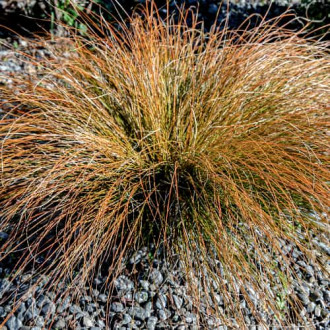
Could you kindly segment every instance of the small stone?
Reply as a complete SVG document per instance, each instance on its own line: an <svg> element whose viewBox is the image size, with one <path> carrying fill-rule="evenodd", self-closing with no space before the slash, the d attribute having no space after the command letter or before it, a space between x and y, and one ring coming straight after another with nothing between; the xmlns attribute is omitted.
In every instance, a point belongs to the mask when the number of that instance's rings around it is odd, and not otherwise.
<svg viewBox="0 0 330 330"><path fill-rule="evenodd" d="M134 306L129 309L129 313L132 318L144 321L146 319L146 315L145 311L142 307L138 306Z"/></svg>
<svg viewBox="0 0 330 330"><path fill-rule="evenodd" d="M133 282L128 279L124 276L120 276L114 281L114 285L117 291L122 291L131 290L135 287L134 286Z"/></svg>
<svg viewBox="0 0 330 330"><path fill-rule="evenodd" d="M18 329L22 327L22 325L23 325L21 320L17 319L15 316L11 316L9 320L5 324L8 329L9 330L20 330Z"/></svg>
<svg viewBox="0 0 330 330"><path fill-rule="evenodd" d="M83 318L83 326L88 327L93 327L94 325L93 321L88 317L86 316L84 317Z"/></svg>
<svg viewBox="0 0 330 330"><path fill-rule="evenodd" d="M308 264L305 268L305 271L307 275L311 277L314 276L314 269L309 265Z"/></svg>
<svg viewBox="0 0 330 330"><path fill-rule="evenodd" d="M152 297L155 296L157 290L157 286L155 284L151 284L150 287L149 295Z"/></svg>
<svg viewBox="0 0 330 330"><path fill-rule="evenodd" d="M217 13L218 9L217 5L213 3L209 5L208 9L208 13L212 15L215 15Z"/></svg>
<svg viewBox="0 0 330 330"><path fill-rule="evenodd" d="M147 291L149 290L149 282L144 280L140 280L140 284L143 289Z"/></svg>
<svg viewBox="0 0 330 330"><path fill-rule="evenodd" d="M321 291L318 289L313 289L315 290L311 291L310 296L311 299L315 301L319 301L322 300L323 296Z"/></svg>
<svg viewBox="0 0 330 330"><path fill-rule="evenodd" d="M4 232L0 232L0 242L3 241L7 240L9 236L8 234Z"/></svg>
<svg viewBox="0 0 330 330"><path fill-rule="evenodd" d="M44 318L41 316L37 316L37 318L35 320L35 325L42 328L43 326L44 328L45 323Z"/></svg>
<svg viewBox="0 0 330 330"><path fill-rule="evenodd" d="M26 320L29 320L34 319L39 315L40 311L40 310L32 305L27 309L27 310L24 316Z"/></svg>
<svg viewBox="0 0 330 330"><path fill-rule="evenodd" d="M157 317L153 316L152 316L148 318L147 325L147 329L150 330L154 330L156 326L158 320Z"/></svg>
<svg viewBox="0 0 330 330"><path fill-rule="evenodd" d="M326 318L330 315L330 311L328 309L324 308L322 308L321 313L321 317L325 319Z"/></svg>
<svg viewBox="0 0 330 330"><path fill-rule="evenodd" d="M297 295L300 300L304 306L307 306L309 303L309 298L307 294L303 293L298 293Z"/></svg>
<svg viewBox="0 0 330 330"><path fill-rule="evenodd" d="M80 312L75 315L75 319L78 320L83 319L84 316L86 316L86 313L82 312Z"/></svg>
<svg viewBox="0 0 330 330"><path fill-rule="evenodd" d="M121 295L125 292L122 291L118 293L118 296L123 298L124 300L131 301L133 300L133 295L131 291L127 291L124 295Z"/></svg>
<svg viewBox="0 0 330 330"><path fill-rule="evenodd" d="M325 244L321 242L314 240L313 239L313 243L317 244L320 248L330 256L330 247L329 247Z"/></svg>
<svg viewBox="0 0 330 330"><path fill-rule="evenodd" d="M108 296L104 294L100 294L98 297L98 300L103 303L106 303L108 299Z"/></svg>
<svg viewBox="0 0 330 330"><path fill-rule="evenodd" d="M53 292L48 292L46 293L47 297L51 300L54 300L56 298L56 294Z"/></svg>
<svg viewBox="0 0 330 330"><path fill-rule="evenodd" d="M320 317L321 315L321 308L318 304L315 308L314 313L316 317Z"/></svg>
<svg viewBox="0 0 330 330"><path fill-rule="evenodd" d="M140 252L139 250L138 252L133 255L130 259L130 261L129 259L130 264L137 264L141 261L142 257L141 253Z"/></svg>
<svg viewBox="0 0 330 330"><path fill-rule="evenodd" d="M71 301L70 297L65 298L62 302L62 304L59 304L57 308L57 313L61 314L63 311L69 308L70 301Z"/></svg>
<svg viewBox="0 0 330 330"><path fill-rule="evenodd" d="M161 273L156 269L154 269L150 275L150 278L153 283L154 284L158 286L163 282L163 277Z"/></svg>
<svg viewBox="0 0 330 330"><path fill-rule="evenodd" d="M302 308L299 314L300 314L301 317L304 317L306 314L306 309L304 308Z"/></svg>
<svg viewBox="0 0 330 330"><path fill-rule="evenodd" d="M161 320L163 320L163 321L167 319L169 315L169 312L165 310L161 309L159 310L158 311L158 315Z"/></svg>
<svg viewBox="0 0 330 330"><path fill-rule="evenodd" d="M57 329L64 329L66 327L66 323L64 319L60 318L62 319L60 319L55 323L54 327Z"/></svg>
<svg viewBox="0 0 330 330"><path fill-rule="evenodd" d="M46 316L47 315L51 315L55 313L56 309L55 304L51 302L48 303L47 303L42 307L41 312L41 313Z"/></svg>
<svg viewBox="0 0 330 330"><path fill-rule="evenodd" d="M99 291L97 289L93 289L92 293L93 297L96 297L97 298L99 294Z"/></svg>
<svg viewBox="0 0 330 330"><path fill-rule="evenodd" d="M195 315L191 313L187 313L185 318L186 322L190 324L191 323L192 323L196 320L196 316Z"/></svg>
<svg viewBox="0 0 330 330"><path fill-rule="evenodd" d="M105 322L102 320L100 319L96 321L97 326L98 326L103 329L105 328Z"/></svg>
<svg viewBox="0 0 330 330"><path fill-rule="evenodd" d="M142 291L140 292L136 292L134 296L135 300L140 304L148 301L148 293L146 291Z"/></svg>
<svg viewBox="0 0 330 330"><path fill-rule="evenodd" d="M222 297L218 294L214 294L214 299L215 299L217 304L219 305L223 305L223 301Z"/></svg>
<svg viewBox="0 0 330 330"><path fill-rule="evenodd" d="M49 299L45 296L44 295L40 295L38 299L37 300L37 307L41 308L48 300Z"/></svg>
<svg viewBox="0 0 330 330"><path fill-rule="evenodd" d="M27 47L28 45L27 41L20 39L19 41L21 46L23 47Z"/></svg>
<svg viewBox="0 0 330 330"><path fill-rule="evenodd" d="M323 289L325 290L322 290L324 299L327 304L330 303L330 291L327 290L327 289Z"/></svg>
<svg viewBox="0 0 330 330"><path fill-rule="evenodd" d="M315 309L316 305L314 302L310 302L307 307L307 311L308 313L312 313Z"/></svg>
<svg viewBox="0 0 330 330"><path fill-rule="evenodd" d="M159 309L164 309L166 307L167 303L167 297L165 295L161 294L159 294L157 299L156 302L156 307Z"/></svg>
<svg viewBox="0 0 330 330"><path fill-rule="evenodd" d="M111 310L116 313L121 313L124 309L124 307L122 303L117 302L113 302L111 305Z"/></svg>
<svg viewBox="0 0 330 330"><path fill-rule="evenodd" d="M95 308L94 304L88 304L86 310L87 308L87 312L89 313L93 313L94 312L96 308Z"/></svg>
<svg viewBox="0 0 330 330"><path fill-rule="evenodd" d="M187 330L187 327L183 324L180 325L175 329L180 330Z"/></svg>
<svg viewBox="0 0 330 330"><path fill-rule="evenodd" d="M173 322L175 322L175 323L179 321L180 321L181 318L180 317L177 313L175 313L172 318Z"/></svg>
<svg viewBox="0 0 330 330"><path fill-rule="evenodd" d="M18 316L17 314L17 318L23 320L23 315L26 311L26 308L25 303L22 303L17 310Z"/></svg>
<svg viewBox="0 0 330 330"><path fill-rule="evenodd" d="M132 317L128 314L124 314L123 319L121 323L124 325L128 324L132 321Z"/></svg>
<svg viewBox="0 0 330 330"><path fill-rule="evenodd" d="M74 304L75 305L70 306L69 309L70 313L74 314L81 313L81 308L78 306Z"/></svg>
<svg viewBox="0 0 330 330"><path fill-rule="evenodd" d="M147 302L145 306L143 307L145 307L145 311L146 317L147 318L151 317L151 313L153 312L153 308L151 307L153 307L152 302L148 301L150 302Z"/></svg>
<svg viewBox="0 0 330 330"><path fill-rule="evenodd" d="M179 309L181 308L183 303L183 299L180 297L176 295L173 295L173 298L176 308Z"/></svg>
<svg viewBox="0 0 330 330"><path fill-rule="evenodd" d="M93 281L95 286L101 286L102 284L102 280L99 278L95 278Z"/></svg>

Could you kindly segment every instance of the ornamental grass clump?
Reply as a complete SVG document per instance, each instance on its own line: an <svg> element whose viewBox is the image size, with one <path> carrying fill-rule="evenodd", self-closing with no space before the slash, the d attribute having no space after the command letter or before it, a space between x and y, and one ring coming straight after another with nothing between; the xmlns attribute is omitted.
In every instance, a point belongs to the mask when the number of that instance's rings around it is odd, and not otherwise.
<svg viewBox="0 0 330 330"><path fill-rule="evenodd" d="M231 312L244 324L243 311L239 308L240 294L245 297L257 320L262 322L250 294L254 290L260 304L284 324L292 319L281 318L281 311L271 290L279 277L286 283L296 276L290 258L282 252L281 242L290 242L298 246L306 257L312 257L312 236L326 230L326 218L316 220L310 214L322 214L328 210L329 157L327 128L330 99L330 57L325 43L300 38L297 34L263 21L260 26L249 31L213 30L206 34L194 19L191 27L187 27L185 12L177 22L169 17L164 21L148 8L143 16L135 16L118 30L103 21L102 29L90 31L87 39L73 33L69 37L42 43L50 55L45 59L27 58L39 69L27 75L12 77L13 87L1 89L4 113L0 125L1 147L0 230L9 232L9 239L0 248L0 259L19 251L15 276L32 264L49 276L54 287L62 280L78 291L93 275L101 270L107 274L110 288L124 257L135 249L152 243L163 248L165 256L169 261L179 258L186 269L186 279L195 295L195 303L198 307L202 291L213 300L214 282L225 301L226 310L220 313L211 302L207 313L217 314L227 323ZM299 300L292 294L289 301L299 318ZM40 264L34 263L41 255L45 261ZM198 288L196 284L199 278L203 286Z"/></svg>

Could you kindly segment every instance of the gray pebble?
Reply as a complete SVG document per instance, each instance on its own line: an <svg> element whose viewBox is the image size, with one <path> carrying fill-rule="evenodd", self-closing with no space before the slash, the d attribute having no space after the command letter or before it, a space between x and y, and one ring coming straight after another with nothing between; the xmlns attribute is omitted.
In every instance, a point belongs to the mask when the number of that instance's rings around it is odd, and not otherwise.
<svg viewBox="0 0 330 330"><path fill-rule="evenodd" d="M312 313L315 309L316 304L314 302L310 302L307 307L307 311L308 313Z"/></svg>
<svg viewBox="0 0 330 330"><path fill-rule="evenodd" d="M213 3L209 5L208 9L208 13L212 15L215 15L216 14L218 10L218 6L215 4Z"/></svg>
<svg viewBox="0 0 330 330"><path fill-rule="evenodd" d="M14 315L10 317L6 323L7 324L5 324L8 329L9 330L19 330L19 328L23 326L22 321L17 318Z"/></svg>
<svg viewBox="0 0 330 330"><path fill-rule="evenodd" d="M176 307L178 310L182 307L183 301L184 300L180 297L176 295L173 295L173 299Z"/></svg>
<svg viewBox="0 0 330 330"><path fill-rule="evenodd" d="M314 313L316 317L320 317L321 315L321 308L318 304L315 308Z"/></svg>
<svg viewBox="0 0 330 330"><path fill-rule="evenodd" d="M96 321L96 325L100 327L101 328L105 328L105 322L102 320L100 319Z"/></svg>
<svg viewBox="0 0 330 330"><path fill-rule="evenodd" d="M44 328L45 322L45 321L43 317L41 316L37 316L37 318L35 320L35 325L42 328L43 326Z"/></svg>
<svg viewBox="0 0 330 330"><path fill-rule="evenodd" d="M134 306L129 309L129 313L132 318L144 321L146 319L146 315L145 311L142 307L138 306Z"/></svg>
<svg viewBox="0 0 330 330"><path fill-rule="evenodd" d="M142 257L141 253L140 252L139 250L138 252L133 255L130 259L130 261L129 259L130 264L137 264L141 261Z"/></svg>
<svg viewBox="0 0 330 330"><path fill-rule="evenodd" d="M152 317L151 316L151 315L153 311L153 307L152 302L150 302L150 301L146 303L144 307L145 308L145 312L146 318Z"/></svg>
<svg viewBox="0 0 330 330"><path fill-rule="evenodd" d="M124 325L125 325L131 322L132 321L132 317L128 314L124 314L123 319L121 323Z"/></svg>
<svg viewBox="0 0 330 330"><path fill-rule="evenodd" d="M41 312L41 313L46 316L47 315L51 315L55 313L56 309L55 304L51 302L48 303L47 303L42 307Z"/></svg>
<svg viewBox="0 0 330 330"><path fill-rule="evenodd" d="M4 318L6 315L7 314L5 310L1 305L0 308L0 317Z"/></svg>
<svg viewBox="0 0 330 330"><path fill-rule="evenodd" d="M167 297L163 294L159 294L157 299L156 302L156 307L159 309L164 309L166 307L167 303Z"/></svg>
<svg viewBox="0 0 330 330"><path fill-rule="evenodd" d="M94 322L88 317L87 316L83 317L83 323L82 321L83 326L88 327L92 327L94 326Z"/></svg>
<svg viewBox="0 0 330 330"><path fill-rule="evenodd" d="M153 283L154 285L159 286L163 281L163 277L160 271L156 269L155 269L151 272L150 277L150 279Z"/></svg>
<svg viewBox="0 0 330 330"><path fill-rule="evenodd" d="M30 320L34 319L39 315L40 311L39 309L31 305L27 310L25 313L25 318L26 320Z"/></svg>
<svg viewBox="0 0 330 330"><path fill-rule="evenodd" d="M158 311L158 315L161 320L165 321L170 315L169 311L167 310L159 309Z"/></svg>
<svg viewBox="0 0 330 330"><path fill-rule="evenodd" d="M86 308L88 313L93 313L96 309L95 304L88 304Z"/></svg>
<svg viewBox="0 0 330 330"><path fill-rule="evenodd" d="M190 323L194 323L196 321L196 317L195 315L191 313L187 313L185 317L186 322L190 324Z"/></svg>
<svg viewBox="0 0 330 330"><path fill-rule="evenodd" d="M0 232L0 242L2 240L3 241L7 240L9 236L8 234L4 232Z"/></svg>
<svg viewBox="0 0 330 330"><path fill-rule="evenodd" d="M54 327L58 329L64 329L66 327L66 323L64 319L63 318L59 319L55 324Z"/></svg>
<svg viewBox="0 0 330 330"><path fill-rule="evenodd" d="M131 291L127 291L129 292L126 292L123 296L124 299L130 301L134 300L133 299L133 293Z"/></svg>
<svg viewBox="0 0 330 330"><path fill-rule="evenodd" d="M173 322L175 322L175 323L179 321L180 321L181 318L180 317L176 312L172 317Z"/></svg>
<svg viewBox="0 0 330 330"><path fill-rule="evenodd" d="M152 316L148 318L147 325L147 329L150 330L154 330L156 326L158 320L157 317L153 316Z"/></svg>
<svg viewBox="0 0 330 330"><path fill-rule="evenodd" d="M319 289L315 288L315 289L311 291L310 296L311 299L317 301L322 300L323 296L321 291Z"/></svg>
<svg viewBox="0 0 330 330"><path fill-rule="evenodd" d="M304 306L307 306L309 303L309 298L307 294L303 293L298 293L297 295L300 300Z"/></svg>
<svg viewBox="0 0 330 330"><path fill-rule="evenodd" d="M44 295L40 295L37 300L37 307L41 308L47 301L48 303L48 298Z"/></svg>
<svg viewBox="0 0 330 330"><path fill-rule="evenodd" d="M140 292L136 292L134 296L136 302L140 303L138 304L144 303L148 301L148 293L146 291L142 291Z"/></svg>
<svg viewBox="0 0 330 330"><path fill-rule="evenodd" d="M100 294L98 297L98 300L103 303L106 303L108 299L108 296L104 294Z"/></svg>
<svg viewBox="0 0 330 330"><path fill-rule="evenodd" d="M140 282L139 282L142 288L147 291L149 290L149 282L144 280L140 280Z"/></svg>
<svg viewBox="0 0 330 330"><path fill-rule="evenodd" d="M74 314L81 313L81 308L78 306L74 304L75 305L71 305L69 308L70 313Z"/></svg>
<svg viewBox="0 0 330 330"><path fill-rule="evenodd" d="M116 313L121 313L124 309L124 307L122 303L118 302L113 302L111 305L111 310Z"/></svg>

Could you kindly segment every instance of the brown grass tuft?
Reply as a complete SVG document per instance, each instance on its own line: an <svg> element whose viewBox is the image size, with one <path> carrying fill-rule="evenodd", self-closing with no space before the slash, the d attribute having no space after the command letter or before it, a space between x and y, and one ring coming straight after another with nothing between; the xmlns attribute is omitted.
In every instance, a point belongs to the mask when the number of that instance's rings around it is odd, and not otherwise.
<svg viewBox="0 0 330 330"><path fill-rule="evenodd" d="M261 301L281 319L275 296L264 288L274 285L274 278L280 274L288 279L295 274L289 259L282 254L280 240L294 242L308 257L312 248L310 238L325 228L326 220L316 222L310 215L311 211L318 214L328 210L329 154L327 125L329 121L330 87L330 58L325 43L302 39L293 33L266 23L251 31L227 31L206 33L186 26L184 16L179 22L155 20L148 11L144 18L135 17L119 32L104 22L104 30L97 33L90 32L88 40L74 35L46 46L53 56L41 62L33 58L28 59L43 70L42 77L37 75L16 77L14 89L0 88L7 109L0 125L1 147L0 231L10 230L10 238L0 249L0 258L4 258L12 252L20 250L19 270L23 270L42 253L52 262L41 265L40 270L50 275L53 285L65 279L78 289L106 262L108 266L109 286L125 254L136 247L153 242L165 246L168 259L177 254L184 261L192 290L195 277L207 271L223 292L229 310L240 315L238 295L233 294L237 285L248 298L248 286L258 293ZM221 268L214 264L215 257L221 262ZM226 323L230 315L221 314ZM283 324L289 323L290 319L282 319ZM220 312L210 308L211 314Z"/></svg>

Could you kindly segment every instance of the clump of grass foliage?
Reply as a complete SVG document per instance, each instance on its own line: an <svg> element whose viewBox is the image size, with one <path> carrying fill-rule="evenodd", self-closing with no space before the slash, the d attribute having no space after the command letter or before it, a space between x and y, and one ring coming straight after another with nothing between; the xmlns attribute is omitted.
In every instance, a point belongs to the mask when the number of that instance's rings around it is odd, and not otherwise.
<svg viewBox="0 0 330 330"><path fill-rule="evenodd" d="M54 286L64 279L78 290L103 266L107 266L109 288L125 254L148 243L162 244L168 259L178 257L187 268L187 280L198 304L200 288L193 284L198 276L205 279L205 291L213 299L213 291L205 274L219 287L227 306L243 321L236 287L248 299L250 308L254 310L248 287L258 294L262 303L280 319L281 311L269 289L278 273L288 279L296 276L289 257L282 253L280 242L287 240L297 245L306 256L311 256L313 235L325 230L326 219L316 220L310 216L311 212L320 214L328 209L329 156L327 128L330 99L330 58L324 42L300 38L297 34L265 21L250 31L227 31L225 27L205 34L194 18L191 28L186 25L187 14L183 12L176 22L169 17L164 21L159 18L155 7L148 7L143 16L133 16L128 24L118 23L117 28L102 21L102 28L92 27L87 38L72 33L69 37L42 43L52 55L43 61L31 56L26 60L40 68L38 73L13 77L14 87L1 89L4 112L0 127L1 145L0 230L10 231L9 239L0 248L0 258L6 258L11 252L20 251L15 276L42 255L47 255L39 270L49 275ZM218 313L210 304L209 313ZM225 312L219 316L229 322Z"/></svg>

